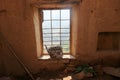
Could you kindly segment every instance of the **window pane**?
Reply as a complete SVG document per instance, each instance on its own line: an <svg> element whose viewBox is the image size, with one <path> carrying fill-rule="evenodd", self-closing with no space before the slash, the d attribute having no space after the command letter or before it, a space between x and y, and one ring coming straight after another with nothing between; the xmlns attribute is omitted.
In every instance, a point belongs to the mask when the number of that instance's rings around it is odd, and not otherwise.
<svg viewBox="0 0 120 80"><path fill-rule="evenodd" d="M67 44L67 45L71 43L68 41L61 41L62 46L63 44Z"/></svg>
<svg viewBox="0 0 120 80"><path fill-rule="evenodd" d="M53 45L60 45L60 41L53 41Z"/></svg>
<svg viewBox="0 0 120 80"><path fill-rule="evenodd" d="M51 34L43 34L43 37L51 37Z"/></svg>
<svg viewBox="0 0 120 80"><path fill-rule="evenodd" d="M53 37L58 36L60 36L60 34L52 34Z"/></svg>
<svg viewBox="0 0 120 80"><path fill-rule="evenodd" d="M43 33L51 33L51 29L43 29Z"/></svg>
<svg viewBox="0 0 120 80"><path fill-rule="evenodd" d="M64 10L61 10L61 19L70 19L70 10L68 9Z"/></svg>
<svg viewBox="0 0 120 80"><path fill-rule="evenodd" d="M61 36L70 36L70 34L61 34Z"/></svg>
<svg viewBox="0 0 120 80"><path fill-rule="evenodd" d="M61 21L61 28L70 28L70 21L68 20L64 20L66 21Z"/></svg>
<svg viewBox="0 0 120 80"><path fill-rule="evenodd" d="M68 29L61 29L61 33L69 33L71 31Z"/></svg>
<svg viewBox="0 0 120 80"><path fill-rule="evenodd" d="M43 42L44 45L49 45L50 47L51 43L52 42Z"/></svg>
<svg viewBox="0 0 120 80"><path fill-rule="evenodd" d="M70 53L70 48L64 48L62 49L63 53Z"/></svg>
<svg viewBox="0 0 120 80"><path fill-rule="evenodd" d="M45 46L44 46L45 44L48 48L53 45L61 45L63 49L64 54L65 53L69 53L70 51L70 9L55 9L51 10L43 10L43 21L42 25L43 39L43 52L45 53L47 52Z"/></svg>
<svg viewBox="0 0 120 80"><path fill-rule="evenodd" d="M50 48L51 45L46 45L48 49L49 48ZM45 45L44 44L44 49L46 49Z"/></svg>
<svg viewBox="0 0 120 80"><path fill-rule="evenodd" d="M53 41L58 41L59 40L60 42L60 37L53 37L53 39L52 37Z"/></svg>
<svg viewBox="0 0 120 80"><path fill-rule="evenodd" d="M69 45L62 45L63 48L69 48Z"/></svg>
<svg viewBox="0 0 120 80"><path fill-rule="evenodd" d="M43 35L43 38L51 38L51 36L44 37Z"/></svg>
<svg viewBox="0 0 120 80"><path fill-rule="evenodd" d="M49 20L50 18L50 10L43 10L43 19L45 20Z"/></svg>
<svg viewBox="0 0 120 80"><path fill-rule="evenodd" d="M60 33L60 29L52 29L52 33Z"/></svg>
<svg viewBox="0 0 120 80"><path fill-rule="evenodd" d="M61 37L61 40L69 40L69 37Z"/></svg>
<svg viewBox="0 0 120 80"><path fill-rule="evenodd" d="M43 41L51 41L51 38L43 38Z"/></svg>
<svg viewBox="0 0 120 80"><path fill-rule="evenodd" d="M49 21L43 21L42 28L51 28L51 22Z"/></svg>
<svg viewBox="0 0 120 80"><path fill-rule="evenodd" d="M60 21L52 21L52 28L60 28Z"/></svg>
<svg viewBox="0 0 120 80"><path fill-rule="evenodd" d="M71 49L67 48L63 48L62 51L63 49L63 53L69 53L70 51L69 50Z"/></svg>
<svg viewBox="0 0 120 80"><path fill-rule="evenodd" d="M52 10L52 19L60 19L60 10Z"/></svg>

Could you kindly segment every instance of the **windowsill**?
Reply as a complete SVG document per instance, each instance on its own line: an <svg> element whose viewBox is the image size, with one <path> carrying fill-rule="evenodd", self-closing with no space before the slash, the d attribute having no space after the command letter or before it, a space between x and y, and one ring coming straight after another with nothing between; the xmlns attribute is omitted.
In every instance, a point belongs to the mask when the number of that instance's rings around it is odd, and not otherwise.
<svg viewBox="0 0 120 80"><path fill-rule="evenodd" d="M62 59L75 59L75 57L71 55L67 54L65 55L64 56L63 54ZM47 55L44 55L39 58L38 59L46 60L49 59L53 59L49 57L51 56Z"/></svg>

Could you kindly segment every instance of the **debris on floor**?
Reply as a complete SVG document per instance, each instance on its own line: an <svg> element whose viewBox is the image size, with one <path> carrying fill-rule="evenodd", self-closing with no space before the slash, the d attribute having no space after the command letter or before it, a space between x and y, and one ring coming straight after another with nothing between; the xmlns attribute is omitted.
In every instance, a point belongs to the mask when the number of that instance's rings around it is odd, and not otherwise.
<svg viewBox="0 0 120 80"><path fill-rule="evenodd" d="M74 75L73 74L73 79L81 80L85 77L85 73L83 71L79 73L78 73Z"/></svg>
<svg viewBox="0 0 120 80"><path fill-rule="evenodd" d="M119 77L120 79L120 68L108 67L103 67L103 71L107 74L117 77Z"/></svg>
<svg viewBox="0 0 120 80"><path fill-rule="evenodd" d="M70 76L66 76L68 77L64 77L63 80L72 80L72 77Z"/></svg>
<svg viewBox="0 0 120 80"><path fill-rule="evenodd" d="M66 66L64 69L55 71L48 71L45 69L41 70L39 73L33 74L33 75L35 79L36 80L120 80L120 68L108 67L104 67L101 65L94 65L82 64L84 65L79 65L75 66L71 65ZM26 74L27 75L11 77L10 76L6 77L0 77L0 80L31 80L31 78Z"/></svg>
<svg viewBox="0 0 120 80"><path fill-rule="evenodd" d="M1 77L0 80L15 80L9 77Z"/></svg>

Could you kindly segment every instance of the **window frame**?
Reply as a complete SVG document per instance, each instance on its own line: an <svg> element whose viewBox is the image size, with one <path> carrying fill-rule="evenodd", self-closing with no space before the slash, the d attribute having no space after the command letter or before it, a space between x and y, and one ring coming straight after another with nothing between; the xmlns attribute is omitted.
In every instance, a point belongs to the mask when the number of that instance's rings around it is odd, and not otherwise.
<svg viewBox="0 0 120 80"><path fill-rule="evenodd" d="M42 43L41 41L42 45L41 43L42 47L45 47L44 46L43 44L44 40L43 42L43 36L42 25L43 19L42 21L43 17L42 9L43 10L48 10L61 9L70 9L70 24L69 28L70 26L70 31L69 36L70 34L69 38L70 36L69 44L70 48L69 46L69 53L63 53L63 55L66 54L64 55L68 54L71 54L71 49L72 43L71 45L72 39L72 35L71 37L72 32L72 28L71 24L72 26L71 19L72 14L71 16L72 13L72 9L70 8L65 8L61 7L63 8L60 7L58 8L39 8L39 15L40 19L39 17L41 31L41 33L40 31L41 36L42 41L41 39ZM49 55L45 53L43 53L43 48L42 49L43 56L44 55ZM41 17L42 17L42 18L41 18Z"/></svg>
<svg viewBox="0 0 120 80"><path fill-rule="evenodd" d="M58 9L56 8L60 9L58 8L63 9L61 8L66 9L64 8L68 9L72 9L69 11L71 11L70 20L70 29L71 27L70 31L71 29L70 34L70 40L71 38L70 43L71 47L70 45L70 51L69 55L76 56L76 47L77 41L76 43L77 39L77 29L79 21L78 23L79 10L79 6L81 6L77 3L78 4L50 4L36 5L33 6L33 12L34 10L33 18L35 29L36 44L37 54L38 59L42 56L46 54L43 54L43 50L42 46L43 48L42 33L41 35L42 29L40 28L41 26L40 21L41 23L41 17L39 11L39 9Z"/></svg>

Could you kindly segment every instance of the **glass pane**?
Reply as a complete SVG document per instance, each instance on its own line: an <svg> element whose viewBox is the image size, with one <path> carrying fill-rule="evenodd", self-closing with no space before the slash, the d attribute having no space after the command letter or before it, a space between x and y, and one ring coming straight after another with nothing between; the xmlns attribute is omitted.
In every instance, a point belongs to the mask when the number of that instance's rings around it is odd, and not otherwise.
<svg viewBox="0 0 120 80"><path fill-rule="evenodd" d="M52 33L60 33L60 29L52 29Z"/></svg>
<svg viewBox="0 0 120 80"><path fill-rule="evenodd" d="M70 29L61 29L61 33L69 33L70 31Z"/></svg>
<svg viewBox="0 0 120 80"><path fill-rule="evenodd" d="M48 49L49 47L50 49L51 45L46 45ZM44 44L44 49L46 49L46 48Z"/></svg>
<svg viewBox="0 0 120 80"><path fill-rule="evenodd" d="M42 37L45 38L51 38L51 36L46 36L48 37Z"/></svg>
<svg viewBox="0 0 120 80"><path fill-rule="evenodd" d="M61 28L70 28L70 21L68 20L64 20L66 21L61 21Z"/></svg>
<svg viewBox="0 0 120 80"><path fill-rule="evenodd" d="M63 53L69 53L70 51L69 50L71 49L67 48L63 48L62 51L63 49Z"/></svg>
<svg viewBox="0 0 120 80"><path fill-rule="evenodd" d="M43 34L43 37L51 37L51 34Z"/></svg>
<svg viewBox="0 0 120 80"><path fill-rule="evenodd" d="M70 46L68 45L61 45L63 49L66 48L68 48L68 50Z"/></svg>
<svg viewBox="0 0 120 80"><path fill-rule="evenodd" d="M52 10L52 19L60 19L60 10Z"/></svg>
<svg viewBox="0 0 120 80"><path fill-rule="evenodd" d="M68 41L61 41L62 46L64 44L68 44L69 46L70 42Z"/></svg>
<svg viewBox="0 0 120 80"><path fill-rule="evenodd" d="M50 10L43 10L43 19L46 20L50 20Z"/></svg>
<svg viewBox="0 0 120 80"><path fill-rule="evenodd" d="M51 33L51 29L43 29L43 33Z"/></svg>
<svg viewBox="0 0 120 80"><path fill-rule="evenodd" d="M52 21L52 28L60 28L60 21Z"/></svg>
<svg viewBox="0 0 120 80"><path fill-rule="evenodd" d="M42 26L44 28L51 28L51 21L43 21Z"/></svg>
<svg viewBox="0 0 120 80"><path fill-rule="evenodd" d="M70 19L70 10L68 9L63 9L65 10L61 10L61 19Z"/></svg>
<svg viewBox="0 0 120 80"><path fill-rule="evenodd" d="M52 37L53 41L60 40L60 37L53 37L53 39Z"/></svg>
<svg viewBox="0 0 120 80"><path fill-rule="evenodd" d="M52 34L53 37L58 36L60 36L60 34Z"/></svg>
<svg viewBox="0 0 120 80"><path fill-rule="evenodd" d="M69 42L69 37L61 37L61 40L68 40Z"/></svg>
<svg viewBox="0 0 120 80"><path fill-rule="evenodd" d="M51 38L43 38L43 41L51 41Z"/></svg>
<svg viewBox="0 0 120 80"><path fill-rule="evenodd" d="M51 44L51 42L43 42L43 45L46 45L50 46Z"/></svg>
<svg viewBox="0 0 120 80"><path fill-rule="evenodd" d="M70 36L70 34L61 34L61 36Z"/></svg>
<svg viewBox="0 0 120 80"><path fill-rule="evenodd" d="M53 41L53 45L60 45L60 41Z"/></svg>

